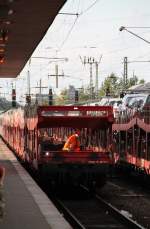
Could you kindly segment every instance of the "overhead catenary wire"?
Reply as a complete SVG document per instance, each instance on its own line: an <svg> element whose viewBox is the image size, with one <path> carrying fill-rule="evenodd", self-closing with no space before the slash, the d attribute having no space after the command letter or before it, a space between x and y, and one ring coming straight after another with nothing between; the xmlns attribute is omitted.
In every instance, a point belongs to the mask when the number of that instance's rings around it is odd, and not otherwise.
<svg viewBox="0 0 150 229"><path fill-rule="evenodd" d="M58 22L62 24L58 27L60 28L56 27L57 31L53 36L53 30L51 31L51 35L47 40L48 46L53 46L53 41L59 52L59 47L61 48L61 52L65 52L68 48L71 42L71 46L75 44L72 40L73 36L76 35L77 30L80 25L80 16L88 16L87 23L91 16L90 13L94 13L93 18L94 16L94 26L96 27L97 19L100 24L101 22L100 28L103 23L116 19L119 21L112 23L120 23L119 20L125 20L129 17L134 16L134 14L125 14L127 15L122 14L121 17L116 18L117 13L110 18L111 14L107 15L108 16L103 15L102 9L99 6L99 15L102 15L98 20L94 11L96 9L95 5L99 2L95 0L70 0L72 1L67 1L67 5L69 2L69 8L64 8L64 11L69 12L73 12L71 16L67 15L58 15L56 20L60 21ZM102 75L101 76L101 80L104 76L106 77L112 71L117 73L122 70L122 63L121 65L122 59L118 57L123 56L128 55L131 51L131 56L128 56L133 60L139 58L134 56L138 56L142 57L143 51L143 41L137 41L133 43L131 42L135 39L131 37L124 45L123 41L120 45L119 41L120 37L113 39L115 37L112 35L106 37L102 36L103 31L101 27L102 33L98 33L98 35L93 33L92 39L90 41L90 46L96 46L97 49L99 49L99 52L103 53L103 62L101 67L105 70L105 72L101 71ZM75 71L77 69L77 62L74 55L72 61L71 58L69 60L76 63L76 66L71 67L69 73L67 65L65 69L65 72L70 75L82 76L83 78L84 73L78 74L79 70ZM47 68L52 68L46 63L47 66L43 68L42 72L33 73L33 76L40 74L47 76ZM86 44L78 43L80 44L88 46L88 40L89 36L86 34ZM104 0L106 6L112 5ZM51 50L48 50L48 54L52 54ZM138 48L134 53L134 49L138 46ZM137 17L141 16L138 11ZM145 26L147 33L148 28ZM143 70L139 69L139 73ZM149 23L142 23L146 25ZM107 27L111 33L108 25ZM91 49L89 54L91 56ZM93 10L89 10L92 8L93 6ZM135 29L140 27L134 27ZM95 55L95 49L93 55ZM75 54L75 51L71 52ZM86 56L87 54L81 54ZM115 40L116 42L111 43ZM91 19L90 22L93 22ZM104 43L104 46L101 44ZM118 30L118 26L116 30ZM108 45L111 44L111 46ZM145 72L145 66L144 69Z"/></svg>
<svg viewBox="0 0 150 229"><path fill-rule="evenodd" d="M59 48L60 51L69 37L77 21L80 16L81 16L89 10L95 5L96 5L97 2L101 0L95 0L97 1L93 1L95 2L93 3L83 11L82 11L79 13L65 13L61 12L58 14L71 15L75 15L76 17L76 18L73 24L69 30L65 38ZM79 7L78 5L78 9L79 11Z"/></svg>
<svg viewBox="0 0 150 229"><path fill-rule="evenodd" d="M73 24L67 34L65 38L59 48L59 52L60 51L65 43L69 37L77 21L78 17L78 15L77 15L75 20Z"/></svg>
<svg viewBox="0 0 150 229"><path fill-rule="evenodd" d="M96 5L98 1L101 1L99 0L95 0L94 2L83 11L80 13L80 16L87 12L89 10L94 6Z"/></svg>

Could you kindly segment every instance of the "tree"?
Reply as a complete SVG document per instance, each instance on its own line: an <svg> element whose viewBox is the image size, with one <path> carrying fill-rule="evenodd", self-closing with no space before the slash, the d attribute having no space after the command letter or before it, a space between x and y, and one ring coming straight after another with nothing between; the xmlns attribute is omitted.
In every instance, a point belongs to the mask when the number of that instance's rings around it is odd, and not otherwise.
<svg viewBox="0 0 150 229"><path fill-rule="evenodd" d="M100 91L100 96L103 96L107 94L108 96L108 94L112 96L116 96L118 92L119 86L119 78L113 73L111 73L108 77L107 76L101 86Z"/></svg>
<svg viewBox="0 0 150 229"><path fill-rule="evenodd" d="M90 99L89 88L84 88L84 87L80 89L79 92L79 101L82 102L86 101Z"/></svg>
<svg viewBox="0 0 150 229"><path fill-rule="evenodd" d="M60 95L56 97L56 104L59 105L65 105L67 100L68 100L68 90L67 89L63 89L60 94Z"/></svg>
<svg viewBox="0 0 150 229"><path fill-rule="evenodd" d="M143 80L142 78L140 81L139 79L139 84L144 84L145 82L144 78Z"/></svg>
<svg viewBox="0 0 150 229"><path fill-rule="evenodd" d="M119 96L122 91L124 91L124 81L122 77L118 77L116 74L112 73L107 77L105 79L103 83L102 81L102 83L99 94L101 96L109 95L114 97ZM146 82L142 79L140 81L137 76L133 76L135 77L128 78L127 82L126 89L130 88L132 86Z"/></svg>

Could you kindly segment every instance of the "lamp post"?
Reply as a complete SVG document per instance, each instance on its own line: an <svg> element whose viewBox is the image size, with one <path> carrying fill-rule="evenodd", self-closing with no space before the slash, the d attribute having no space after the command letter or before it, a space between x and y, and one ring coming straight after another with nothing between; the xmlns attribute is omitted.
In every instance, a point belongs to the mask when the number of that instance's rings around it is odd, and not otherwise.
<svg viewBox="0 0 150 229"><path fill-rule="evenodd" d="M130 28L150 28L150 27L127 27L121 26L119 29L119 31L123 31L124 30L135 36L149 44L150 44L150 41L147 40L135 33L127 29Z"/></svg>
<svg viewBox="0 0 150 229"><path fill-rule="evenodd" d="M149 44L150 44L150 41L149 41L135 33L129 30L128 29L128 28L145 29L150 28L150 27L129 27L121 26L119 29L119 31L123 31L124 30L133 35ZM127 61L127 57L125 57L124 60L124 89L126 89L127 77L127 67L128 63L132 63ZM150 62L148 61L131 61L134 62Z"/></svg>

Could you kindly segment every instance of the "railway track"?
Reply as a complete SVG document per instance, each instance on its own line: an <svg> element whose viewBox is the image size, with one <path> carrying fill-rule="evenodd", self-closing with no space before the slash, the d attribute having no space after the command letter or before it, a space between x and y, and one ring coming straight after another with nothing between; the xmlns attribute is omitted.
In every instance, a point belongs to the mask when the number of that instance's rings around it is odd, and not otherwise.
<svg viewBox="0 0 150 229"><path fill-rule="evenodd" d="M85 187L81 187L84 188L84 192L80 195L79 193L77 194L78 198L76 197L75 199L69 195L69 198L66 198L58 197L55 199L55 203L64 216L71 224L76 229L80 228L93 229L99 228L106 229L110 228L121 229L127 228L144 229L144 227L143 227L125 215L121 213L118 209L113 206L98 195L97 194L89 199L89 195L88 191Z"/></svg>
<svg viewBox="0 0 150 229"><path fill-rule="evenodd" d="M116 179L116 178L111 180L111 182L107 182L106 186L102 189L97 191L99 194L101 196L108 202L110 203L118 209L125 214L129 215L133 220L137 222L145 228L150 229L150 210L149 212L150 206L150 194L149 189L144 188L140 185L135 183L135 182L128 179L129 180L125 180L123 179L125 178L121 177Z"/></svg>

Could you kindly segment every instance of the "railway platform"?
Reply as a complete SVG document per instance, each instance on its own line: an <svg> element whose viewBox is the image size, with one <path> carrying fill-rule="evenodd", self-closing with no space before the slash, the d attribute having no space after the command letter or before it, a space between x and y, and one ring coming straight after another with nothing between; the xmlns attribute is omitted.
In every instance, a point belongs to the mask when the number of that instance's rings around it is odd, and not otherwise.
<svg viewBox="0 0 150 229"><path fill-rule="evenodd" d="M6 170L6 174L4 182L4 195L6 204L5 208L4 217L0 222L0 229L32 229L34 228L39 229L70 229L72 228L69 224L58 211L42 190L38 186L35 182L20 164L15 157L8 147L7 147L0 138L0 165L4 166Z"/></svg>

